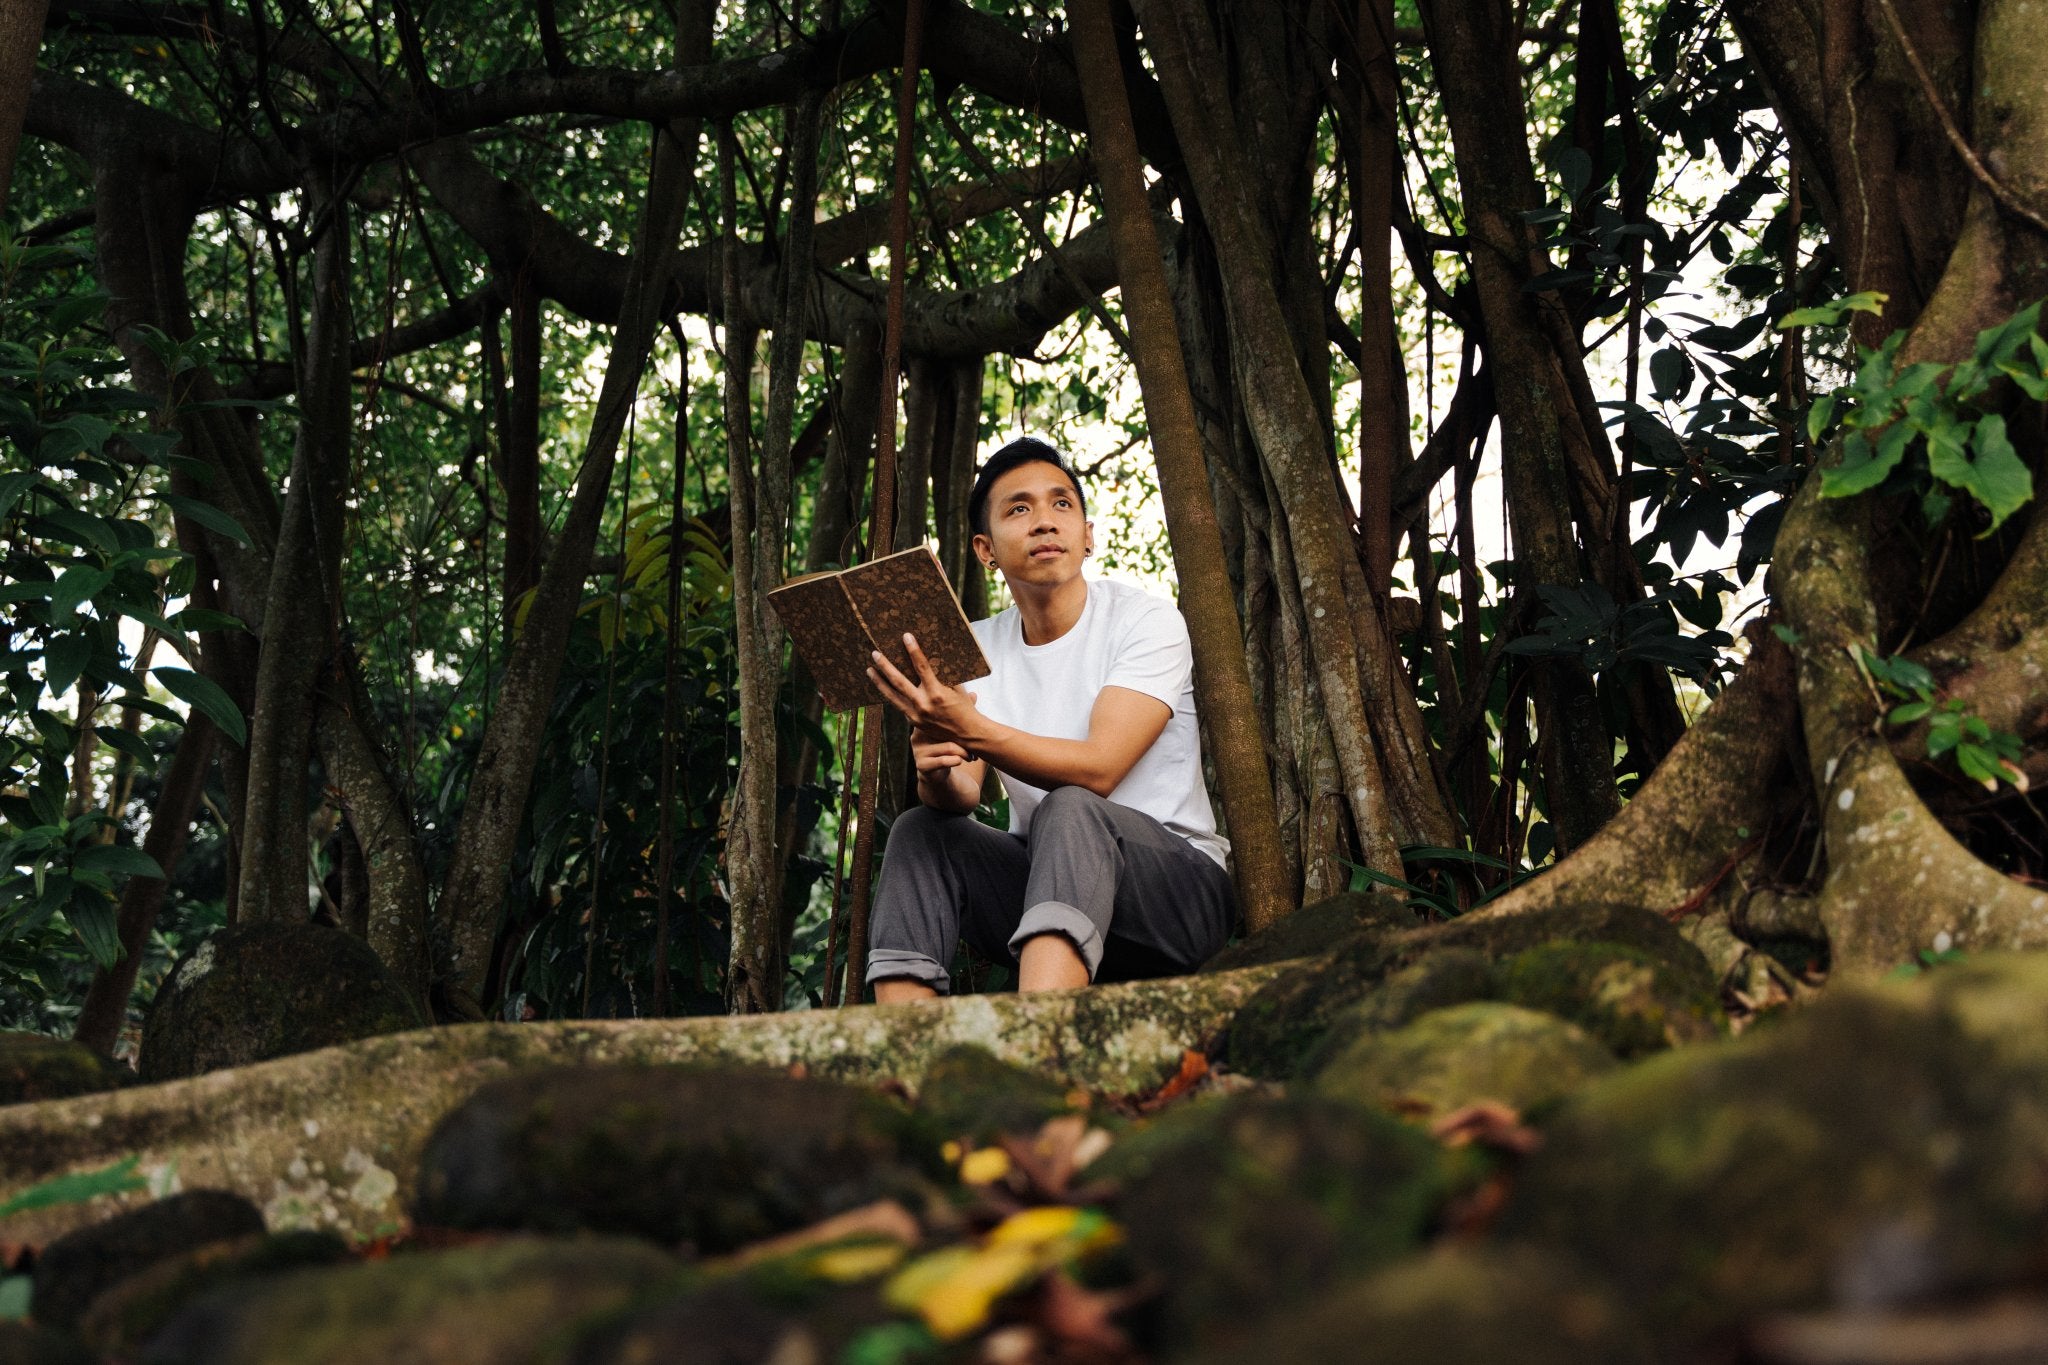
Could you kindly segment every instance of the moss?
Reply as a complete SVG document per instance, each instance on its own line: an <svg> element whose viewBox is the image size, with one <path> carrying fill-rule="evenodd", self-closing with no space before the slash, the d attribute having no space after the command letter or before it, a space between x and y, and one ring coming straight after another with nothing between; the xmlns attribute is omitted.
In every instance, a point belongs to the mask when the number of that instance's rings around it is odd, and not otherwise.
<svg viewBox="0 0 2048 1365"><path fill-rule="evenodd" d="M1726 1027L1715 984L1704 962L1671 961L1619 943L1551 943L1519 953L1501 965L1499 976L1499 998L1534 1009L1547 1011L1582 1026L1623 1058L1634 1058L1672 1046L1712 1039Z"/></svg>
<svg viewBox="0 0 2048 1365"><path fill-rule="evenodd" d="M77 1042L26 1032L0 1032L0 1106L61 1098L104 1091L132 1083L133 1075L124 1067Z"/></svg>
<svg viewBox="0 0 2048 1365"><path fill-rule="evenodd" d="M129 1359L188 1304L216 1289L311 1266L337 1264L351 1258L345 1242L330 1233L287 1232L274 1235L257 1235L201 1246L160 1262L124 1280L96 1298L78 1323L79 1338L102 1354L119 1359Z"/></svg>
<svg viewBox="0 0 2048 1365"><path fill-rule="evenodd" d="M160 990L144 1024L140 1073L145 1081L170 1080L423 1026L424 1022L409 996L366 943L344 932L316 924L267 922L236 925L220 930L179 963Z"/></svg>
<svg viewBox="0 0 2048 1365"><path fill-rule="evenodd" d="M1443 1195L1445 1176L1436 1145L1421 1132L1379 1111L1344 1101L1306 1094L1280 1097L1245 1095L1181 1107L1144 1132L1122 1140L1089 1171L1122 1187L1114 1206L1139 1269L1160 1275L1164 1288L1145 1331L1163 1351L1217 1343L1250 1329L1259 1319L1345 1275L1385 1263L1415 1248Z"/></svg>
<svg viewBox="0 0 2048 1365"><path fill-rule="evenodd" d="M1439 1365L1648 1365L1655 1357L1612 1297L1535 1248L1446 1248L1347 1283L1284 1316L1228 1352L1205 1356L1200 1365L1255 1360L1264 1365L1315 1365L1340 1360L1356 1365L1406 1365L1424 1360Z"/></svg>
<svg viewBox="0 0 2048 1365"><path fill-rule="evenodd" d="M681 1286L676 1293L651 1296L615 1313L586 1323L549 1363L555 1365L642 1365L657 1361L735 1362L843 1360L848 1345L869 1329L900 1317L880 1301L877 1281L846 1285L810 1275L780 1273L772 1266L749 1273Z"/></svg>
<svg viewBox="0 0 2048 1365"><path fill-rule="evenodd" d="M171 1322L142 1355L149 1365L337 1365L375 1360L395 1365L520 1365L554 1356L582 1319L612 1310L679 1277L676 1259L642 1242L603 1238L549 1240L515 1237L473 1247L396 1255L384 1261L298 1271L256 1283L232 1285L201 1298Z"/></svg>
<svg viewBox="0 0 2048 1365"><path fill-rule="evenodd" d="M263 1219L248 1200L221 1191L199 1190L178 1194L120 1214L56 1240L43 1249L36 1262L33 1305L37 1320L67 1331L75 1329L87 1306L100 1294L151 1265L210 1242L227 1241L263 1231Z"/></svg>
<svg viewBox="0 0 2048 1365"><path fill-rule="evenodd" d="M1483 955L1471 949L1449 948L1430 953L1411 965L1392 972L1357 1001L1334 1014L1326 1030L1302 1060L1300 1072L1312 1075L1332 1057L1364 1035L1400 1028L1427 1012L1471 1001L1492 998L1496 988L1496 971Z"/></svg>
<svg viewBox="0 0 2048 1365"><path fill-rule="evenodd" d="M1429 1012L1390 1032L1361 1035L1327 1062L1313 1079L1317 1092L1431 1118L1481 1101L1498 1101L1524 1112L1546 1107L1617 1064L1607 1049L1575 1025L1547 1014L1499 1002L1475 1001Z"/></svg>
<svg viewBox="0 0 2048 1365"><path fill-rule="evenodd" d="M1865 990L1836 987L1819 1004L1728 1045L1659 1054L1586 1087L1547 1127L1545 1146L1524 1166L1503 1230L1567 1248L1616 1287L1667 1338L1690 1339L1760 1313L1843 1302L1885 1304L2000 1285L2034 1272L2048 1229L2048 981L2048 963L2011 958L1932 973L1924 984Z"/></svg>
<svg viewBox="0 0 2048 1365"><path fill-rule="evenodd" d="M1301 907L1264 930L1226 948L1203 967L1205 973L1292 961L1321 954L1357 934L1373 932L1390 933L1415 928L1419 922L1413 912L1388 896L1349 892Z"/></svg>
<svg viewBox="0 0 2048 1365"><path fill-rule="evenodd" d="M942 1053L927 1072L917 1100L917 1116L938 1141L953 1139L983 1142L1000 1133L1033 1132L1049 1119L1070 1110L1070 1089L1051 1078L1002 1061L983 1048L960 1045Z"/></svg>
<svg viewBox="0 0 2048 1365"><path fill-rule="evenodd" d="M1701 954L1666 919L1653 912L1626 905L1564 903L1512 915L1473 914L1450 922L1392 934L1360 933L1318 961L1283 970L1254 994L1232 1019L1228 1035L1228 1057L1233 1068L1251 1076L1280 1079L1305 1073L1325 1051L1320 1042L1344 1010L1373 992L1388 977L1434 954L1454 950L1493 964L1552 943L1610 943L1634 950L1671 971L1678 980L1712 979Z"/></svg>
<svg viewBox="0 0 2048 1365"><path fill-rule="evenodd" d="M728 1250L884 1197L915 1197L938 1164L906 1111L881 1095L837 1083L742 1069L615 1066L547 1069L488 1084L438 1127L423 1154L416 1215L422 1223L451 1227L630 1233L711 1252Z"/></svg>

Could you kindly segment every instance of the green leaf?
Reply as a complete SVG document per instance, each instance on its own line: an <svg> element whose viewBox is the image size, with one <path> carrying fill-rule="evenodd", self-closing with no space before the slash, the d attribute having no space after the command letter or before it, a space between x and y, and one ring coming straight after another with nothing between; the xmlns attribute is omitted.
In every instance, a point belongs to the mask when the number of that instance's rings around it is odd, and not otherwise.
<svg viewBox="0 0 2048 1365"><path fill-rule="evenodd" d="M40 518L47 526L56 528L57 533L51 537L85 548L97 549L109 555L116 553L120 548L117 534L106 519L65 507L53 507L40 514Z"/></svg>
<svg viewBox="0 0 2048 1365"><path fill-rule="evenodd" d="M247 625L239 618L229 613L200 607L187 607L170 618L170 623L180 631L195 632L230 630L249 633Z"/></svg>
<svg viewBox="0 0 2048 1365"><path fill-rule="evenodd" d="M1933 709L1930 703L1918 701L1901 704L1891 710L1887 717L1888 723L1895 725L1904 725L1913 723L1925 717Z"/></svg>
<svg viewBox="0 0 2048 1365"><path fill-rule="evenodd" d="M140 1157L130 1156L107 1167L92 1171L68 1173L34 1185L0 1204L0 1219L39 1209L83 1202L105 1195L133 1192L147 1188L147 1181L136 1173Z"/></svg>
<svg viewBox="0 0 2048 1365"><path fill-rule="evenodd" d="M8 1321L26 1318L30 1309L33 1280L30 1275L13 1275L0 1278L0 1321Z"/></svg>
<svg viewBox="0 0 2048 1365"><path fill-rule="evenodd" d="M116 875L140 876L163 880L167 877L157 860L138 848L116 844L95 844L79 850L72 859L73 870L98 872Z"/></svg>
<svg viewBox="0 0 2048 1365"><path fill-rule="evenodd" d="M115 750L142 764L153 765L156 760L154 753L140 737L118 726L95 725L95 732L100 741Z"/></svg>
<svg viewBox="0 0 2048 1365"><path fill-rule="evenodd" d="M160 666L151 671L162 685L175 696L201 711L229 738L237 745L247 747L246 725L238 708L225 691L209 679L188 669Z"/></svg>
<svg viewBox="0 0 2048 1365"><path fill-rule="evenodd" d="M1993 789L2005 774L1989 750L1975 743L1964 742L1956 747L1955 756L1958 767L1970 779Z"/></svg>
<svg viewBox="0 0 2048 1365"><path fill-rule="evenodd" d="M1821 305L1790 311L1776 324L1779 330L1807 326L1841 326L1850 312L1880 314L1889 295L1878 291L1865 291Z"/></svg>
<svg viewBox="0 0 2048 1365"><path fill-rule="evenodd" d="M1810 443L1818 443L1832 417L1838 396L1832 392L1818 398L1810 406L1806 421L1807 436Z"/></svg>
<svg viewBox="0 0 2048 1365"><path fill-rule="evenodd" d="M102 893L88 890L75 895L66 909L67 921L98 967L104 970L112 968L125 954L119 939L117 911L113 901Z"/></svg>
<svg viewBox="0 0 2048 1365"><path fill-rule="evenodd" d="M50 597L52 622L58 624L66 623L74 615L81 604L101 592L113 579L113 572L87 563L75 563L58 578Z"/></svg>
<svg viewBox="0 0 2048 1365"><path fill-rule="evenodd" d="M1994 533L2006 518L2030 501L2033 494L2032 473L2016 452L2007 433L2005 419L2000 414L1989 414L1978 421L1971 443L1975 459L1965 458L1959 450L1931 449L1929 467L1934 477L1971 495L1992 514L1992 522L1983 535Z"/></svg>
<svg viewBox="0 0 2048 1365"><path fill-rule="evenodd" d="M179 515L192 521L247 548L252 544L250 536L229 514L210 504L192 497L168 493L163 495L163 501Z"/></svg>
<svg viewBox="0 0 2048 1365"><path fill-rule="evenodd" d="M61 695L70 689L90 661L93 645L92 637L80 632L67 632L52 637L46 645L44 655L45 683L53 697Z"/></svg>
<svg viewBox="0 0 2048 1365"><path fill-rule="evenodd" d="M1821 496L1831 498L1854 496L1883 484L1900 462L1913 434L1907 423L1899 422L1886 429L1874 449L1862 432L1853 433L1843 441L1843 459L1841 464L1822 471Z"/></svg>
<svg viewBox="0 0 2048 1365"><path fill-rule="evenodd" d="M31 470L0 475L0 517L10 513L26 492L42 482L42 476Z"/></svg>

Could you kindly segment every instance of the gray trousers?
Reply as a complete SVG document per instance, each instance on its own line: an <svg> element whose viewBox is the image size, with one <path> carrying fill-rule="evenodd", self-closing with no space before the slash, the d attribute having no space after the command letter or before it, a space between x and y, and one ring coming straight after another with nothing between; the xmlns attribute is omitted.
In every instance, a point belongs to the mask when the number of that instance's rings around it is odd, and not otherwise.
<svg viewBox="0 0 2048 1365"><path fill-rule="evenodd" d="M1029 839L979 823L971 817L918 806L900 814L891 829L871 922L866 981L908 977L949 993L951 964L961 937L992 960L1014 963L1024 940L1051 931L1071 940L1096 980L1189 972L1226 945L1234 913L1231 879L1212 859L1147 815L1070 785L1050 792L1034 812Z"/></svg>

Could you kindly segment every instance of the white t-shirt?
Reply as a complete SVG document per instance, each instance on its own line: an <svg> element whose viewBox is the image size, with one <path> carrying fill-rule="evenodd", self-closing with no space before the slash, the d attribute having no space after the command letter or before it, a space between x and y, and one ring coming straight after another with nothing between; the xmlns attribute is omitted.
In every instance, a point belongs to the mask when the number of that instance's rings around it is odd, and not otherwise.
<svg viewBox="0 0 2048 1365"><path fill-rule="evenodd" d="M992 675L964 683L983 715L1031 734L1060 739L1086 739L1095 699L1105 686L1118 686L1160 699L1173 709L1167 726L1107 799L1149 815L1223 866L1229 843L1218 835L1203 779L1192 677L1192 652L1185 621L1171 601L1123 583L1089 579L1085 606L1076 624L1058 639L1042 645L1025 644L1020 613L1014 607L971 625L992 668ZM1034 811L1046 792L1008 773L1000 773L1010 800L1010 831L1027 836Z"/></svg>

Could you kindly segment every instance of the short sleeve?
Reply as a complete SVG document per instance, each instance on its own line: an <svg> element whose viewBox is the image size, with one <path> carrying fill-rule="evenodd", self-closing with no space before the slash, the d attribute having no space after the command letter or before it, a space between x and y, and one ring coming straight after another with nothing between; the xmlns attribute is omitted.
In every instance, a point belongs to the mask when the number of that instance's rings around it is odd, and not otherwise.
<svg viewBox="0 0 2048 1365"><path fill-rule="evenodd" d="M1164 601L1149 598L1138 605L1120 639L1103 685L1127 688L1158 699L1177 711L1190 685L1192 673L1192 651L1186 624L1179 611Z"/></svg>

